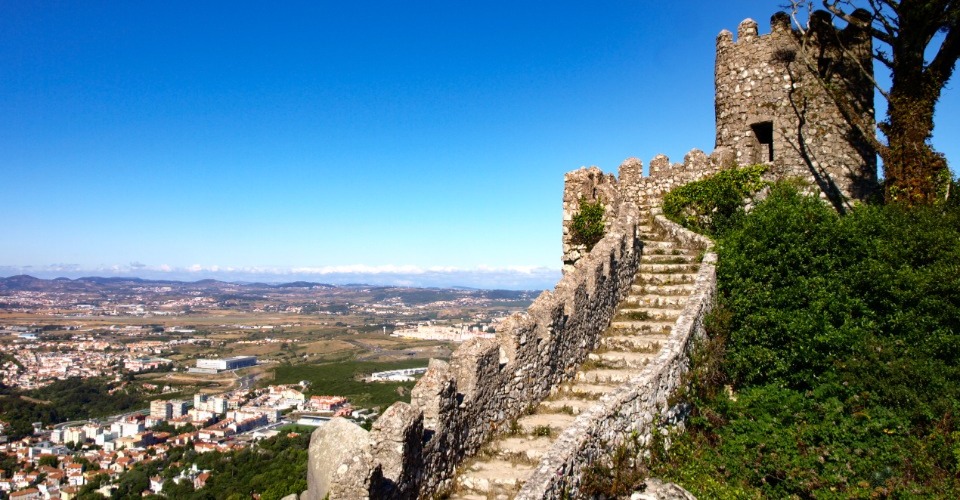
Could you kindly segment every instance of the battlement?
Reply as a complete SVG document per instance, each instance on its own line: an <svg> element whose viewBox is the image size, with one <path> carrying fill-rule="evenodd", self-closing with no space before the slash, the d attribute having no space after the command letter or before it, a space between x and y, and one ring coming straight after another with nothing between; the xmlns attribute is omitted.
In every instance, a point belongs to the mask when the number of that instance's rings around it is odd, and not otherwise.
<svg viewBox="0 0 960 500"><path fill-rule="evenodd" d="M573 242L570 227L574 214L578 212L581 199L591 202L601 200L609 213L617 213L621 203L633 203L645 210L661 205L663 196L671 190L684 184L704 178L726 168L733 168L736 164L732 149L720 147L709 155L696 148L686 154L682 163L672 163L666 155L657 155L650 161L649 176L643 177L643 164L638 158L627 158L619 167L617 176L603 173L598 167L584 167L566 174L564 178L562 247L563 251L563 269L565 273L573 269L577 261L587 253L585 245ZM607 220L608 225L613 221Z"/></svg>
<svg viewBox="0 0 960 500"><path fill-rule="evenodd" d="M809 25L810 35L816 35L817 38L811 41L822 44L834 44L838 42L853 43L861 43L868 42L869 36L865 29L870 23L870 13L863 9L858 9L851 15L854 22L842 28L838 28L833 25L831 13L823 10L814 11L811 15ZM804 34L793 28L790 15L785 12L781 11L772 15L769 22L770 28L770 33L766 35L759 35L759 24L754 20L750 18L745 19L738 25L736 42L731 31L724 29L718 34L717 41L718 48L736 45L740 43L765 43L776 37L789 35L799 38Z"/></svg>
<svg viewBox="0 0 960 500"><path fill-rule="evenodd" d="M497 328L496 339L472 339L459 347L448 362L434 360L411 392L411 404L395 403L377 420L369 433L342 419L335 419L317 430L312 437L308 478L310 489L300 498L318 500L329 494L331 498L427 498L450 487L453 471L464 458L473 455L492 435L503 430L527 408L548 396L560 383L570 379L588 354L599 345L601 334L611 322L617 305L632 287L642 251L637 229L638 209L633 203L623 202L611 216L607 235L564 276L552 291L543 292L525 312L506 319Z"/></svg>

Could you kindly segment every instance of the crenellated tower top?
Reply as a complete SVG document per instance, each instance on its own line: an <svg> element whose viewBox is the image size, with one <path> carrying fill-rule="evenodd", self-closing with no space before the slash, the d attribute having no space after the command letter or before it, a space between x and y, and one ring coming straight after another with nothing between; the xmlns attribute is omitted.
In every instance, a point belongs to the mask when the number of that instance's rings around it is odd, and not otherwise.
<svg viewBox="0 0 960 500"><path fill-rule="evenodd" d="M739 24L736 39L725 29L718 34L715 73L716 148L725 147L734 151L738 165L769 163L778 177L803 177L816 185L841 212L853 201L869 195L876 186L877 157L863 134L874 128L873 90L867 75L872 72L872 41L863 28L870 21L857 14L854 22L841 29L834 26L830 13L816 10L811 16L808 30L792 29L790 15L780 11L771 17L769 34L759 34L757 21L746 19Z"/></svg>

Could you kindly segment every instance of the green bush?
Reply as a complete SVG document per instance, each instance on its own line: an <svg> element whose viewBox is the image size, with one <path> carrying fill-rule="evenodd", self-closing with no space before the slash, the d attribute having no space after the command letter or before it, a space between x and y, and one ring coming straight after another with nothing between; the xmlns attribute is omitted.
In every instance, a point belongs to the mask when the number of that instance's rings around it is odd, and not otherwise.
<svg viewBox="0 0 960 500"><path fill-rule="evenodd" d="M595 244L601 240L605 232L604 219L605 208L600 199L593 202L588 201L585 197L581 196L579 200L579 208L576 214L573 215L571 225L571 241L575 244L584 244L589 252Z"/></svg>
<svg viewBox="0 0 960 500"><path fill-rule="evenodd" d="M683 185L664 196L663 205L664 216L694 231L711 236L718 235L728 228L734 226L744 213L744 199L762 189L766 184L761 178L767 167L761 164L737 169L725 170L701 180Z"/></svg>
<svg viewBox="0 0 960 500"><path fill-rule="evenodd" d="M720 371L693 370L706 380L695 381L687 395L694 408L685 433L675 438L671 449L656 454L655 471L680 482L701 497L843 498L936 496L960 497L960 264L960 209L860 206L842 218L816 198L802 196L793 188L776 184L767 198L718 238L720 310L729 315L719 329L722 346L710 347L723 355ZM708 387L729 383L732 392Z"/></svg>

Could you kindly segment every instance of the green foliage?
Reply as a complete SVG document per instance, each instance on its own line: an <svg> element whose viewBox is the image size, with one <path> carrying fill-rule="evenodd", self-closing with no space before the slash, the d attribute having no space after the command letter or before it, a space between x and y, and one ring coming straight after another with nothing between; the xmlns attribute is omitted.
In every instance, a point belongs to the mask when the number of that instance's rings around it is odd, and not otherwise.
<svg viewBox="0 0 960 500"><path fill-rule="evenodd" d="M9 396L0 396L0 419L11 423L9 434L13 440L32 433L32 422L41 422L45 425L79 419L112 415L145 407L146 404L140 395L123 390L118 390L111 394L110 390L115 388L116 384L104 378L92 378L84 379L75 377L58 381L39 389L23 392L7 389ZM40 401L49 401L49 405L19 398L21 394Z"/></svg>
<svg viewBox="0 0 960 500"><path fill-rule="evenodd" d="M550 437L553 432L552 428L548 425L539 425L534 427L532 434L539 437Z"/></svg>
<svg viewBox="0 0 960 500"><path fill-rule="evenodd" d="M278 500L290 494L298 494L307 489L307 450L309 446L310 436L308 432L293 436L283 433L241 450L227 453L211 452L200 454L184 448L173 448L167 459L137 464L134 468L122 474L117 481L118 487L112 494L113 499L140 499L142 493L149 485L149 476L160 475L166 479L162 492L164 497L188 500L205 500L234 498L249 499L255 494L265 500ZM210 470L210 477L204 487L197 491L188 480L177 484L170 480L182 470L190 468L195 463L200 470ZM86 485L81 491L81 498L92 493L100 483L110 481L104 474L95 482L96 486Z"/></svg>
<svg viewBox="0 0 960 500"><path fill-rule="evenodd" d="M589 252L595 244L601 240L605 232L604 219L605 208L600 199L593 202L588 201L585 197L581 196L579 200L579 210L573 215L570 228L571 232L571 241L575 244L584 244Z"/></svg>
<svg viewBox="0 0 960 500"><path fill-rule="evenodd" d="M711 236L717 236L727 229L734 226L744 215L744 200L761 189L767 184L760 178L767 168L764 164L735 169L725 170L699 181L686 184L666 194L663 201L663 214L671 220L697 232Z"/></svg>
<svg viewBox="0 0 960 500"><path fill-rule="evenodd" d="M864 498L874 496L960 497L960 383L960 210L893 206L861 206L842 218L817 199L799 195L795 190L779 184L754 210L720 238L718 276L722 316L711 327L716 332L706 364L714 368L700 370L687 396L694 407L685 435L676 437L654 466L655 471L682 483L700 497L793 497ZM728 382L734 391L719 390Z"/></svg>
<svg viewBox="0 0 960 500"><path fill-rule="evenodd" d="M613 448L609 462L603 459L592 462L585 470L580 487L580 493L585 498L627 498L634 492L641 488L644 481L649 475L646 469L637 458L640 448L635 435L630 441Z"/></svg>

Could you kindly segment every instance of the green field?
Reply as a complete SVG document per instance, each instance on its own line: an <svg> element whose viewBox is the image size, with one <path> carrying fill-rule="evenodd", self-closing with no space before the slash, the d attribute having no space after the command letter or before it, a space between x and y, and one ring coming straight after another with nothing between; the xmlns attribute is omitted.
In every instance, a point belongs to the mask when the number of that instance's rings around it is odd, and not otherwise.
<svg viewBox="0 0 960 500"><path fill-rule="evenodd" d="M426 366L427 359L411 359L394 362L373 362L347 361L319 364L283 365L276 368L273 384L295 384L302 380L311 382L307 395L334 395L347 397L355 407L379 407L383 410L395 401L409 401L409 393L415 382L386 382L368 383L361 380L363 376L376 372L397 369L421 367Z"/></svg>

